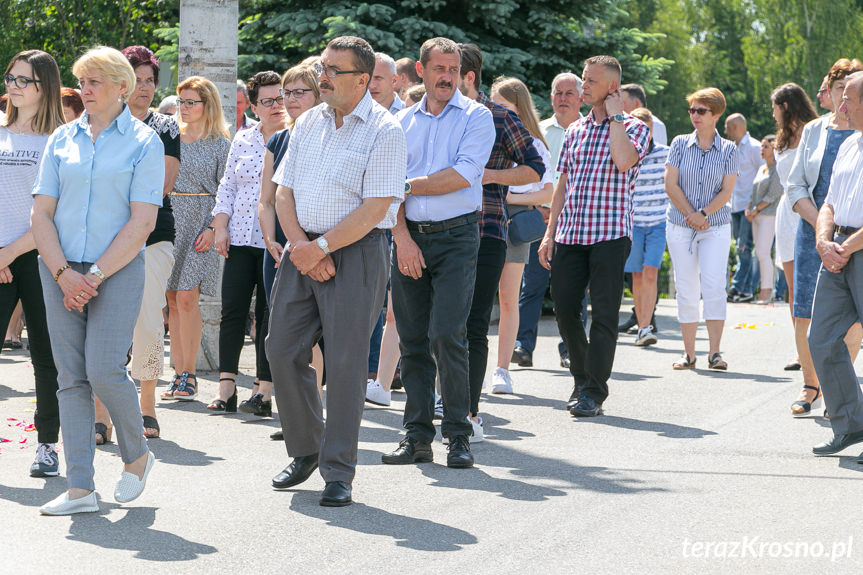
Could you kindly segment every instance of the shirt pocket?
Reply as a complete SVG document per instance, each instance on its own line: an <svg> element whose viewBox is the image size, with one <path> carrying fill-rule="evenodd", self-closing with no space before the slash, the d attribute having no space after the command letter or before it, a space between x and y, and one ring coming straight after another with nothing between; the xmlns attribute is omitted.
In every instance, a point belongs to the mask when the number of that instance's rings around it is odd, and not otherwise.
<svg viewBox="0 0 863 575"><path fill-rule="evenodd" d="M359 196L362 196L362 182L368 158L367 154L354 151L346 151L343 155L339 166L333 166L333 181L336 187L341 190L353 193Z"/></svg>

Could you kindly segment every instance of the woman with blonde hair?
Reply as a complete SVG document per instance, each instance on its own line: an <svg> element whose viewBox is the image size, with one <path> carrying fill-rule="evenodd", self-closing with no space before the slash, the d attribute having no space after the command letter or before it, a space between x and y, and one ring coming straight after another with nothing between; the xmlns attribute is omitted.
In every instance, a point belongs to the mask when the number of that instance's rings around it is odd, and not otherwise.
<svg viewBox="0 0 863 575"><path fill-rule="evenodd" d="M528 89L520 79L509 77L499 77L492 84L490 94L492 101L516 113L533 138L533 144L543 161L545 172L540 182L518 186L510 186L506 198L510 223L517 214L531 210L537 206L550 202L552 197L554 168L548 147L539 127L539 120ZM531 241L523 242L514 241L511 236L507 241L506 257L499 284L500 319L498 329L498 341L497 366L492 375L491 393L506 394L513 392L511 377L508 369L518 330L519 322L518 301L524 268L528 261Z"/></svg>
<svg viewBox="0 0 863 575"><path fill-rule="evenodd" d="M175 220L174 267L168 282L169 329L171 336L171 348L175 374L172 384L162 395L162 399L192 400L197 397L196 362L201 341L202 323L198 300L201 293L217 297L218 255L212 249L215 238L215 229L210 223L219 184L223 176L231 144L227 125L224 120L218 90L212 82L200 76L192 76L179 84L177 89L181 137L181 165L174 188L170 195Z"/></svg>
<svg viewBox="0 0 863 575"><path fill-rule="evenodd" d="M113 497L122 504L140 496L155 460L146 443L136 389L124 366L141 304L145 277L144 242L155 226L164 176L164 148L156 132L132 116L126 101L135 87L135 72L125 57L112 47L92 48L74 63L73 72L80 84L86 113L76 121L62 126L49 137L33 192L32 229L41 260L40 270L53 355L58 371L58 398L69 489L39 510L47 516L99 511L95 490L93 462L95 447L93 396L95 392L107 407L116 428L124 469Z"/></svg>
<svg viewBox="0 0 863 575"><path fill-rule="evenodd" d="M39 442L36 457L30 469L31 476L58 476L58 458L55 447L58 440L60 425L57 396L57 371L52 354L36 248L30 222L30 214L33 203L31 190L41 163L45 146L51 133L63 123L60 89L60 73L53 56L39 50L28 50L15 55L7 66L4 78L8 97L7 114L0 122L0 219L3 223L0 227L0 333L5 333L18 301L26 314L31 358L34 370L36 401L34 420Z"/></svg>

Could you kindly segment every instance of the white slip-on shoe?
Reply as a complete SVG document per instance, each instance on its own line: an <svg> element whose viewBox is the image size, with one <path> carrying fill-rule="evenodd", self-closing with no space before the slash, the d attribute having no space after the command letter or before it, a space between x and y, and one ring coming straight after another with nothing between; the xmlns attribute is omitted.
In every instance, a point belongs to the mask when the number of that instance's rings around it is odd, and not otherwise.
<svg viewBox="0 0 863 575"><path fill-rule="evenodd" d="M493 373L492 377L491 392L493 394L512 394L513 392L511 376L509 371L498 366Z"/></svg>
<svg viewBox="0 0 863 575"><path fill-rule="evenodd" d="M146 466L141 480L134 474L126 471L122 472L121 477L117 484L114 494L114 499L119 503L128 503L140 496L145 487L149 472L150 472L155 461L152 451L148 451Z"/></svg>
<svg viewBox="0 0 863 575"><path fill-rule="evenodd" d="M483 442L484 438L484 430L482 416L478 416L478 421L473 420L475 419L469 418L472 426L473 434L469 440L471 444Z"/></svg>
<svg viewBox="0 0 863 575"><path fill-rule="evenodd" d="M58 516L89 512L99 512L95 491L81 498L70 500L67 492L65 492L53 500L39 508L39 512L44 515Z"/></svg>
<svg viewBox="0 0 863 575"><path fill-rule="evenodd" d="M380 406L391 406L391 392L384 389L378 380L368 380L365 401Z"/></svg>

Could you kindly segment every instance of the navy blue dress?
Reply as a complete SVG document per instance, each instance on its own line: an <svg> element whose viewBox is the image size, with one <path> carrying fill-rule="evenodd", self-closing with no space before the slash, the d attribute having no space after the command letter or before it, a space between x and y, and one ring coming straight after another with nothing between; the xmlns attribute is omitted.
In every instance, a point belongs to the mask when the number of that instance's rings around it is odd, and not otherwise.
<svg viewBox="0 0 863 575"><path fill-rule="evenodd" d="M273 171L275 172L284 156L287 149L290 136L289 128L274 133L266 144L267 149L274 154L274 158ZM264 286L267 298L267 302L269 303L276 272L275 261L267 249L265 250L263 267L264 281ZM275 240L283 246L285 246L287 240L276 215L275 224Z"/></svg>
<svg viewBox="0 0 863 575"><path fill-rule="evenodd" d="M821 259L815 248L815 230L807 221L801 218L795 241L794 278L794 293L793 316L800 318L811 318L814 295L817 279L821 266ZM820 210L827 195L833 168L839 148L846 138L852 134L855 130L839 130L828 128L827 142L821 163L817 182L812 192L816 208Z"/></svg>

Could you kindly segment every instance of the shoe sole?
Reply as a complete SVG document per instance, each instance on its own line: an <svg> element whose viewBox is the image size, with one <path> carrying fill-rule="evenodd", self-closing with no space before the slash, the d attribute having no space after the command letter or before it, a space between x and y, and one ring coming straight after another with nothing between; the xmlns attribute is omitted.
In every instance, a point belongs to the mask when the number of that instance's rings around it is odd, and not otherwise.
<svg viewBox="0 0 863 575"><path fill-rule="evenodd" d="M386 456L382 456L381 460L383 464L392 465L407 465L419 463L426 463L433 462L433 454L428 456L419 456L421 457L414 456L412 460L410 461L391 459L385 459Z"/></svg>
<svg viewBox="0 0 863 575"><path fill-rule="evenodd" d="M47 516L63 516L72 515L80 513L90 513L99 511L98 504L94 507L86 507L70 511L58 513L53 513L43 509L39 509L40 514Z"/></svg>
<svg viewBox="0 0 863 575"><path fill-rule="evenodd" d="M570 409L570 414L575 417L593 417L603 415L604 411L600 409L596 412L591 412L589 413Z"/></svg>
<svg viewBox="0 0 863 575"><path fill-rule="evenodd" d="M275 489L288 489L294 487L303 483L309 479L314 472L314 471L318 469L318 465L315 465L309 472L306 476L300 479L291 482L287 484L278 485L274 482L272 482L272 487Z"/></svg>
<svg viewBox="0 0 863 575"><path fill-rule="evenodd" d="M172 398L178 401L193 401L197 399L197 394L189 396L175 396Z"/></svg>
<svg viewBox="0 0 863 575"><path fill-rule="evenodd" d="M458 462L452 463L448 461L447 466L448 468L461 469L471 468L474 467L474 462L466 463Z"/></svg>
<svg viewBox="0 0 863 575"><path fill-rule="evenodd" d="M365 400L366 403L369 403L377 406L386 407L390 407L392 403L383 403L372 400L367 397Z"/></svg>
<svg viewBox="0 0 863 575"><path fill-rule="evenodd" d="M43 477L54 477L59 476L59 471L53 472L49 472L35 471L37 472L32 472L30 473L30 477L38 478Z"/></svg>
<svg viewBox="0 0 863 575"><path fill-rule="evenodd" d="M350 505L353 503L352 499L346 500L321 499L318 505L325 507L345 507Z"/></svg>
<svg viewBox="0 0 863 575"><path fill-rule="evenodd" d="M845 450L851 447L860 443L863 443L863 439L856 441L845 446L840 449L827 452L818 452L812 451L813 455L818 456L825 456L834 455L840 453Z"/></svg>
<svg viewBox="0 0 863 575"><path fill-rule="evenodd" d="M511 394L513 393L511 388L507 389L508 388L498 388L492 387L491 392L493 394Z"/></svg>
<svg viewBox="0 0 863 575"><path fill-rule="evenodd" d="M655 337L653 337L648 339L636 341L634 345L638 347L644 347L652 345L658 343L658 339Z"/></svg>

